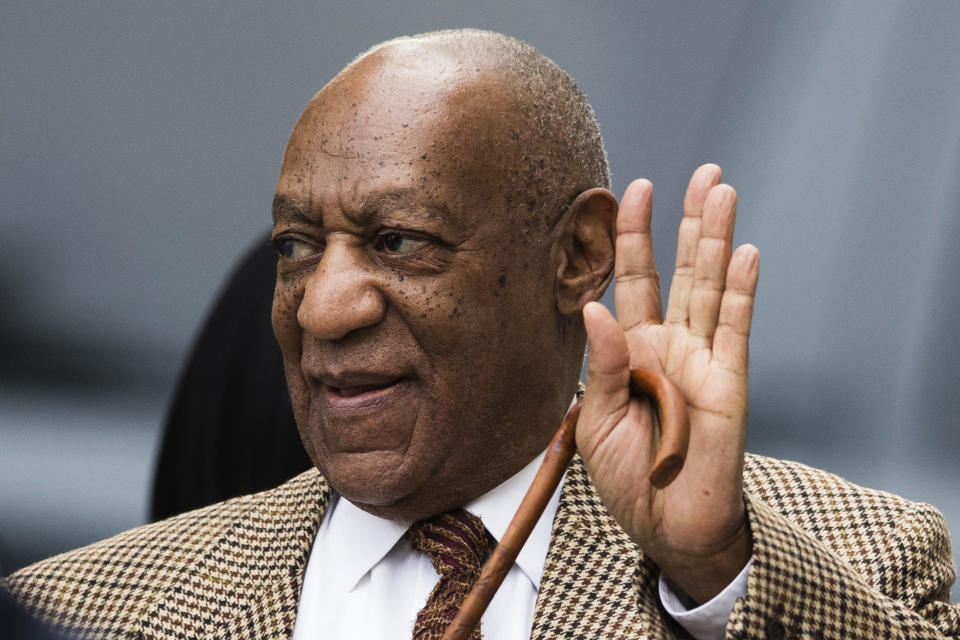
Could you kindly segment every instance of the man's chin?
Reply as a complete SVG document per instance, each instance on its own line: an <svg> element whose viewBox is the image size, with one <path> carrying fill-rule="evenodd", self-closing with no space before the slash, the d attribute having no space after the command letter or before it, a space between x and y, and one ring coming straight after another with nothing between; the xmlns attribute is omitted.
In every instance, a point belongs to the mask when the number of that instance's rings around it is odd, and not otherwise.
<svg viewBox="0 0 960 640"><path fill-rule="evenodd" d="M395 519L409 519L406 515L420 510L414 505L431 475L427 470L411 468L411 461L402 453L394 451L364 451L360 452L343 452L331 457L327 464L317 465L335 491L361 509L377 516Z"/></svg>

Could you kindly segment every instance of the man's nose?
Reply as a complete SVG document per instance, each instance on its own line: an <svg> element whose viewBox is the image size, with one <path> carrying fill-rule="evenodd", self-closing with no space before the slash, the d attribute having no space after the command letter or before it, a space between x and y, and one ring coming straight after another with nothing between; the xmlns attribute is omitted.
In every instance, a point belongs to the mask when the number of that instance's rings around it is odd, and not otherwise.
<svg viewBox="0 0 960 640"><path fill-rule="evenodd" d="M371 274L356 254L361 249L337 245L329 246L314 272L306 278L304 294L298 312L298 322L303 329L319 339L334 340L345 337L353 330L375 325L381 321L386 311L386 300L375 276Z"/></svg>

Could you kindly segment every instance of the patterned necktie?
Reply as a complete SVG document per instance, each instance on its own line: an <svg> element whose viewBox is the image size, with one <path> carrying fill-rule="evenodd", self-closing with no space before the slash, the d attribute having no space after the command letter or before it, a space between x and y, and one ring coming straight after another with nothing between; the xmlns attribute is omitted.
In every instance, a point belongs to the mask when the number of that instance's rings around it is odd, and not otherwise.
<svg viewBox="0 0 960 640"><path fill-rule="evenodd" d="M413 633L413 640L440 640L444 632L459 610L479 576L483 564L486 558L491 538L478 517L462 509L457 509L415 522L405 534L415 550L425 553L430 559L440 578L417 617ZM471 640L481 640L479 624L470 636Z"/></svg>

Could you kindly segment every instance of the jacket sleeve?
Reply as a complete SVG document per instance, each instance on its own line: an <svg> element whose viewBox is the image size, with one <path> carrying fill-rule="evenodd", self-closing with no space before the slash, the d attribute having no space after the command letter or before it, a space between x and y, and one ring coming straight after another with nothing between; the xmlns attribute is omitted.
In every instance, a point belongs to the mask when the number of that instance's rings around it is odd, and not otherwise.
<svg viewBox="0 0 960 640"><path fill-rule="evenodd" d="M816 495L817 506L807 509L799 505L805 501L779 495L773 497L819 515L803 518L794 513L789 517L748 493L746 500L754 547L754 557L746 596L737 601L727 626L726 638L895 639L960 638L960 605L949 603L949 589L956 575L945 521L937 509L868 490L854 491L828 479L823 486L807 487L816 491L799 491L792 497Z"/></svg>

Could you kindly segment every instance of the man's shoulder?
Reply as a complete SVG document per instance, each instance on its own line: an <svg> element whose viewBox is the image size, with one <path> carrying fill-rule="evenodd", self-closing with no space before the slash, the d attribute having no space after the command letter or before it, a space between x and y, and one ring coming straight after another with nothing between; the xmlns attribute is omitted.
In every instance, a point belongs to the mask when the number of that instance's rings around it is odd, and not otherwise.
<svg viewBox="0 0 960 640"><path fill-rule="evenodd" d="M901 567L910 550L923 550L911 563L922 562L930 574L950 571L950 541L944 517L935 507L925 503L914 502L889 492L863 487L832 473L795 462L748 454L744 473L745 491L754 511L775 512L821 543L855 569L877 588L887 593L898 591L903 585L891 585L890 567Z"/></svg>
<svg viewBox="0 0 960 640"><path fill-rule="evenodd" d="M308 511L326 491L326 483L314 468L273 489L232 499L129 530L102 541L43 560L20 570L5 579L2 584L31 613L58 626L82 630L93 626L114 630L126 628L166 591L178 583L225 537L242 527L244 536L271 535L260 529L269 529L272 516L285 517L291 512Z"/></svg>
<svg viewBox="0 0 960 640"><path fill-rule="evenodd" d="M747 453L744 471L745 490L755 499L761 500L806 528L813 526L812 518L820 511L837 512L860 509L867 509L875 519L881 513L895 519L905 512L926 506L885 491L864 487L833 473L798 462Z"/></svg>
<svg viewBox="0 0 960 640"><path fill-rule="evenodd" d="M939 523L943 521L942 515L932 505L915 502L886 491L864 487L832 473L797 462L748 454L744 472L745 490L751 500L761 501L809 532L820 538L840 521L843 530L835 530L828 537L840 544L846 536L861 542L871 536L886 536L885 532L902 527L905 520L918 519ZM844 551L842 544L837 550Z"/></svg>

